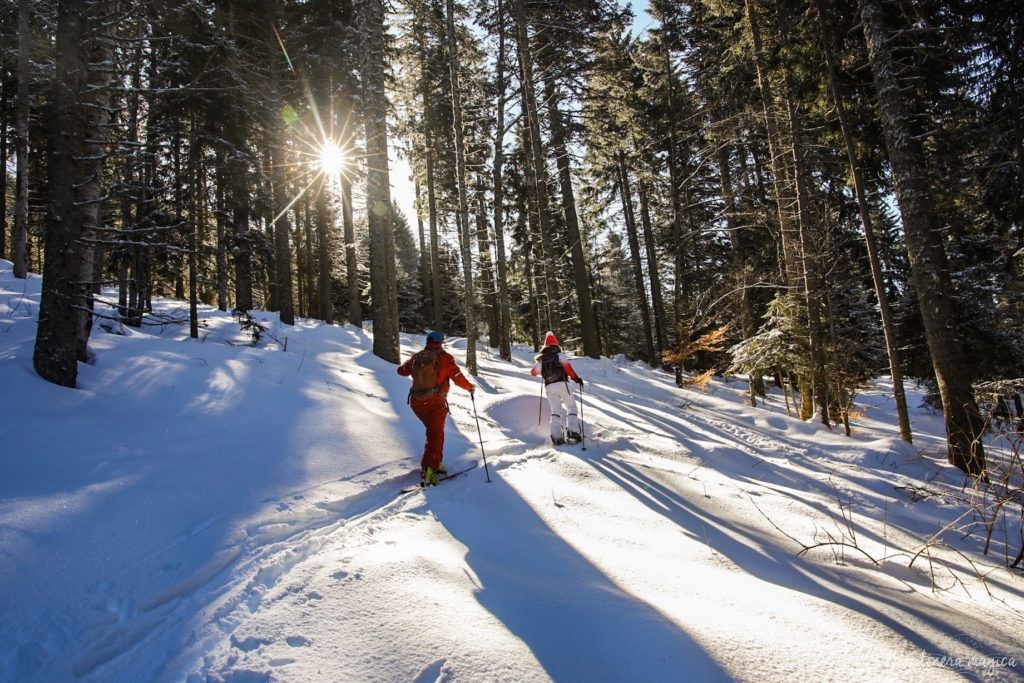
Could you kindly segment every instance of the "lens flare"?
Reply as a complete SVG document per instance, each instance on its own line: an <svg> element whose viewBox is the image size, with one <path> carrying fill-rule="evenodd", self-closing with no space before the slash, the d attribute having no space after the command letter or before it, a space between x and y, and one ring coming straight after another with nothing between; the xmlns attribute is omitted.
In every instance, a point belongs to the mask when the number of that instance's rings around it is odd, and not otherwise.
<svg viewBox="0 0 1024 683"><path fill-rule="evenodd" d="M333 142L328 141L322 145L319 154L319 163L322 170L328 174L336 174L342 171L345 164L345 155L338 145Z"/></svg>

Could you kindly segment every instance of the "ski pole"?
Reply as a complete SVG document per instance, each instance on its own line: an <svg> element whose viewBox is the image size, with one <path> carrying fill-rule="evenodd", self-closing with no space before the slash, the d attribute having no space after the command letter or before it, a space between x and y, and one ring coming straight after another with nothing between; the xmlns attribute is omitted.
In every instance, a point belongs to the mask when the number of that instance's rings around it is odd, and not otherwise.
<svg viewBox="0 0 1024 683"><path fill-rule="evenodd" d="M478 436L480 440L480 445L485 467L485 474L487 482L491 482L489 475L488 465L486 459L486 454L484 449L481 430L475 402L475 393L471 391L471 397L476 424L478 431Z"/></svg>
<svg viewBox="0 0 1024 683"><path fill-rule="evenodd" d="M544 388L545 386L543 380L540 387L540 392L538 408L538 427L541 423L543 400Z"/></svg>
<svg viewBox="0 0 1024 683"><path fill-rule="evenodd" d="M584 401L583 397L584 393L584 387L582 383L580 385L580 424L581 430L580 434L581 438L581 450L586 452L585 439L585 423L583 415L584 413Z"/></svg>

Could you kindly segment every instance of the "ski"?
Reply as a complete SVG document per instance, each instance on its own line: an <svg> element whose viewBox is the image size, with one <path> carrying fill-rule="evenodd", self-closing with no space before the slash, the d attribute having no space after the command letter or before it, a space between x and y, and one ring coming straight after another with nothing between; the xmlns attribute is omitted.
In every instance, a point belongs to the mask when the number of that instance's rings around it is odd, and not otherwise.
<svg viewBox="0 0 1024 683"><path fill-rule="evenodd" d="M457 471L438 476L438 484L451 479L461 476L478 467L478 463L475 463L470 466ZM401 489L399 493L404 494L421 490L428 487L424 487L419 484L413 486Z"/></svg>

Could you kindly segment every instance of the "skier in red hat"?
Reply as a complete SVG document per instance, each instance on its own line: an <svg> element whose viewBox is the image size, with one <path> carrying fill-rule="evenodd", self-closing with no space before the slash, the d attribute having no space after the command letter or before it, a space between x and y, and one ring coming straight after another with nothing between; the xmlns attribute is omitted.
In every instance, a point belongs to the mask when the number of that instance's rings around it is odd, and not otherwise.
<svg viewBox="0 0 1024 683"><path fill-rule="evenodd" d="M557 339L553 332L547 331L545 338L545 346L536 358L536 362L531 371L531 376L542 376L551 411L550 431L552 442L556 445L579 442L582 438L576 407L575 397L569 383L570 379L582 387L584 383L574 370L566 355L561 350ZM566 416L564 436L562 416Z"/></svg>
<svg viewBox="0 0 1024 683"><path fill-rule="evenodd" d="M439 475L447 474L447 470L442 463L443 453L445 421L449 411L446 399L450 380L472 395L476 387L467 380L456 364L454 358L441 347L445 337L441 332L433 331L427 335L425 348L415 354L397 369L399 375L412 377L413 383L409 393L408 402L414 413L426 427L426 439L421 464L421 486L437 485Z"/></svg>

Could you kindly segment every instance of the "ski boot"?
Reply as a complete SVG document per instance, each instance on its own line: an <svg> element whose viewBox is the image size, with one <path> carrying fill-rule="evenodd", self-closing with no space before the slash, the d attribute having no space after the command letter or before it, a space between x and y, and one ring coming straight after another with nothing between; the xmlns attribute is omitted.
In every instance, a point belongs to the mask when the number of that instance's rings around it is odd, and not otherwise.
<svg viewBox="0 0 1024 683"><path fill-rule="evenodd" d="M434 486L439 483L437 471L428 466L421 469L421 480L420 485L421 487Z"/></svg>

